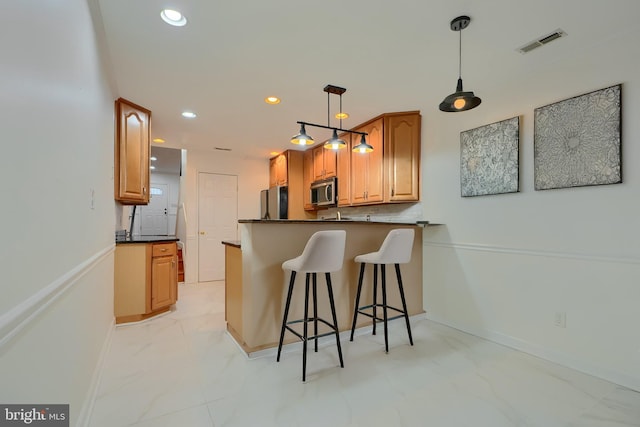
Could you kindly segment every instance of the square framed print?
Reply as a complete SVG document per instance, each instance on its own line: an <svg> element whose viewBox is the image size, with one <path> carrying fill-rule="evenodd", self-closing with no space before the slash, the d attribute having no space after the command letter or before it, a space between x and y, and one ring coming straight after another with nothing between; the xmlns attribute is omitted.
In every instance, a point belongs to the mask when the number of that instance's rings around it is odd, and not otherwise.
<svg viewBox="0 0 640 427"><path fill-rule="evenodd" d="M519 116L469 130L460 133L460 166L461 196L466 197L518 192L519 188Z"/></svg>
<svg viewBox="0 0 640 427"><path fill-rule="evenodd" d="M535 189L540 190L622 183L621 154L621 85L619 84L554 103L543 107L536 108L534 115L534 175Z"/></svg>

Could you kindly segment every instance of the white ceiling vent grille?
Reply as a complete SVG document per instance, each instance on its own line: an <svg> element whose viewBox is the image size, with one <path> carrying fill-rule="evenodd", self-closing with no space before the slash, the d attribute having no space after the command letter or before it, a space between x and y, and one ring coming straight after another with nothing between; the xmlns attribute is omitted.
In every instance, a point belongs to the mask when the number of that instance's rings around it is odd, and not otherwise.
<svg viewBox="0 0 640 427"><path fill-rule="evenodd" d="M562 29L558 29L551 33L541 37L518 48L517 51L523 54L527 53L535 49L551 42L559 38L567 36L567 34Z"/></svg>

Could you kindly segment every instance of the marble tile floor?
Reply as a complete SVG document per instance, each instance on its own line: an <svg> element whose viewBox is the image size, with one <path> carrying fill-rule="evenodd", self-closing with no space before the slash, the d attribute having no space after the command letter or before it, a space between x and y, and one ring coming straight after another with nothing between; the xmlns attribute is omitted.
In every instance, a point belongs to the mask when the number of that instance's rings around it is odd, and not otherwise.
<svg viewBox="0 0 640 427"><path fill-rule="evenodd" d="M359 334L354 342L342 341L345 369L340 369L334 344L323 345L318 353L309 352L306 384L301 382L301 352L299 348L289 349L277 364L273 355L249 360L225 332L224 315L224 282L180 285L177 308L168 314L145 322L116 328L104 365L90 427L121 427L279 426L356 426L513 427L603 427L640 426L640 393L427 320L412 320L414 347L408 345L404 322L397 320L390 323L390 353L385 355L382 335Z"/></svg>

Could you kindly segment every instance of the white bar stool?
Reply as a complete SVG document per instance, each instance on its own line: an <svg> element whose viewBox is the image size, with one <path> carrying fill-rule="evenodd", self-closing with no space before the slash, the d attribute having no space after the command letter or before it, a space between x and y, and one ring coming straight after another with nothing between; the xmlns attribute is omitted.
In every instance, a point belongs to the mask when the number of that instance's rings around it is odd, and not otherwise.
<svg viewBox="0 0 640 427"><path fill-rule="evenodd" d="M351 331L350 341L353 341L358 313L373 318L373 335L376 335L376 321L384 321L385 352L389 352L387 322L400 317L405 318L410 343L413 347L413 342L399 265L410 262L415 231L409 228L390 230L378 251L356 256L353 261L361 263L354 313ZM386 280L386 264L394 264L403 309L387 306ZM359 307L364 272L366 263L373 264L373 304ZM382 304L377 303L377 265L380 265L382 280ZM388 308L402 314L388 319ZM377 317L377 307L383 308L383 319ZM363 310L372 309L372 314Z"/></svg>
<svg viewBox="0 0 640 427"><path fill-rule="evenodd" d="M282 265L283 270L290 270L291 274L281 329L277 355L277 359L279 363L285 330L288 330L303 341L303 364L302 381L306 381L306 366L307 344L309 340L315 340L315 352L318 352L318 338L335 334L340 366L344 368L339 336L339 332L331 281L330 273L338 271L342 268L344 257L346 238L346 230L328 230L314 233L307 242L301 256L285 261ZM306 273L304 310L303 319L288 321L289 309L297 272ZM317 317L317 273L325 273L332 318L332 323ZM313 317L309 318L309 287L310 277L312 277L313 311ZM318 321L330 327L333 331L326 333L318 334ZM301 334L289 326L291 324L303 322L303 333ZM308 322L313 322L314 328L313 336L308 335Z"/></svg>

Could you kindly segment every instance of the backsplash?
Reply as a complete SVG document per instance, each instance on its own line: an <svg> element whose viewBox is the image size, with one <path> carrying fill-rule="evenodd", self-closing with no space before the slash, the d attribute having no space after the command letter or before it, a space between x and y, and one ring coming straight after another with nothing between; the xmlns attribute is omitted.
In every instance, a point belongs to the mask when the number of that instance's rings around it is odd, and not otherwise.
<svg viewBox="0 0 640 427"><path fill-rule="evenodd" d="M318 219L325 217L331 218L337 216L337 212L340 212L342 218L355 220L388 221L413 221L424 220L423 216L421 203L403 203L401 204L391 204L350 207L329 208L329 209L318 211Z"/></svg>

